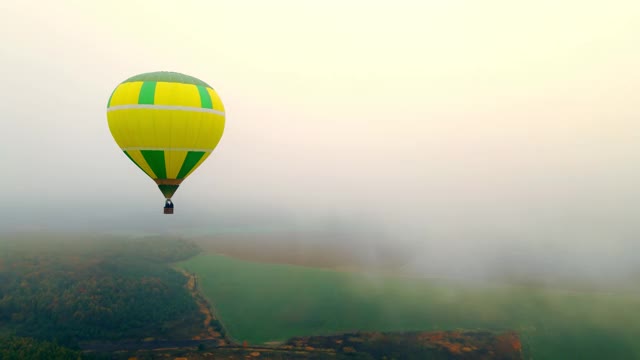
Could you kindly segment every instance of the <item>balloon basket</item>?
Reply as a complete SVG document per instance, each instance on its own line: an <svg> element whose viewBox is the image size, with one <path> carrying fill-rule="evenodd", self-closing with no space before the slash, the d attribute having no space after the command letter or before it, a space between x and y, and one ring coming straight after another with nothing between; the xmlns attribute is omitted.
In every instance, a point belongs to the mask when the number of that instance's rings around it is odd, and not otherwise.
<svg viewBox="0 0 640 360"><path fill-rule="evenodd" d="M164 214L172 214L174 213L174 209L172 208L165 207L164 210Z"/></svg>

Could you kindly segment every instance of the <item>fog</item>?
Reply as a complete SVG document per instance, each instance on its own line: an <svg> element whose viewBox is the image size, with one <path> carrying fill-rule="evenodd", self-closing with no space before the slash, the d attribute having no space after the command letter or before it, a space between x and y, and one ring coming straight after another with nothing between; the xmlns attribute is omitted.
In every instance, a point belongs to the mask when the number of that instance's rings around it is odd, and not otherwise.
<svg viewBox="0 0 640 360"><path fill-rule="evenodd" d="M424 274L467 276L535 274L547 279L562 275L606 282L637 275L640 201L640 67L640 4L633 1L540 1L528 4L505 1L326 1L316 5L295 1L113 1L108 2L38 1L4 4L0 13L0 62L3 84L0 88L2 189L0 230L92 231L138 233L204 234L231 231L296 231L302 243L306 229L323 229L344 234L339 243L352 246L355 254L371 254L380 245L395 247L407 254L406 268ZM222 141L209 159L183 184L175 196L176 215L162 216L163 199L155 184L120 152L108 131L105 107L112 89L129 76L156 70L178 71L203 79L214 87L226 105L227 121ZM315 236L307 241L337 241Z"/></svg>

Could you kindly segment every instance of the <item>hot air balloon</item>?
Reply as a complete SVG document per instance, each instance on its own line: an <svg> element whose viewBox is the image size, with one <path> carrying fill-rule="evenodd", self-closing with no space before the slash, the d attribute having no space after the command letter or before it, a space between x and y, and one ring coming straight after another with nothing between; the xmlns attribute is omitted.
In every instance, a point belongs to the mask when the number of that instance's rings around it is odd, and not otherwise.
<svg viewBox="0 0 640 360"><path fill-rule="evenodd" d="M225 123L225 112L224 107L216 91L208 84L194 77L175 72L160 71L141 74L129 78L119 84L112 93L107 104L107 118L110 131L116 143L128 158L141 170L155 182L166 199L164 213L173 214L172 197L182 182L196 170L209 156L218 144L223 134Z"/></svg>

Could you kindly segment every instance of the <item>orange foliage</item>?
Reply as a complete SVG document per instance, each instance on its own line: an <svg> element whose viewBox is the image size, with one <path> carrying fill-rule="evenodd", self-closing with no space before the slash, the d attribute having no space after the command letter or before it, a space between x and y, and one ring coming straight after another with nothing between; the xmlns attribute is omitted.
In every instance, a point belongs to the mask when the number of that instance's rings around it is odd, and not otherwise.
<svg viewBox="0 0 640 360"><path fill-rule="evenodd" d="M512 352L512 351L521 352L522 348L522 345L520 340L516 333L511 332L498 336L498 342L496 346L499 350L503 351Z"/></svg>
<svg viewBox="0 0 640 360"><path fill-rule="evenodd" d="M353 353L357 351L352 347L344 347L343 350L343 352L348 353Z"/></svg>

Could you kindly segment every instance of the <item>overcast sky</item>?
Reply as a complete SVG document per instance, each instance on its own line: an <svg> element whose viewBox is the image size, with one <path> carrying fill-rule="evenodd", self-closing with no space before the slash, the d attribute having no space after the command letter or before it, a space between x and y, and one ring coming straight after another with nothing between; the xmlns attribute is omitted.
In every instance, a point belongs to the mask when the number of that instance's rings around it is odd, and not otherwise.
<svg viewBox="0 0 640 360"><path fill-rule="evenodd" d="M0 146L2 197L0 230L55 224L73 227L91 223L114 229L142 222L161 228L184 226L204 227L228 218L246 225L281 215L296 224L329 218L370 224L385 231L398 243L411 243L427 252L463 256L498 247L524 252L556 253L571 261L633 262L640 230L640 1L395 0L391 1L326 0L214 1L7 1L0 5L0 104L2 139ZM109 133L105 109L110 93L124 78L158 69L182 72L205 80L217 90L227 109L227 124L223 138L211 157L185 182L175 196L176 214L170 217L161 214L163 198L155 184L121 153Z"/></svg>

